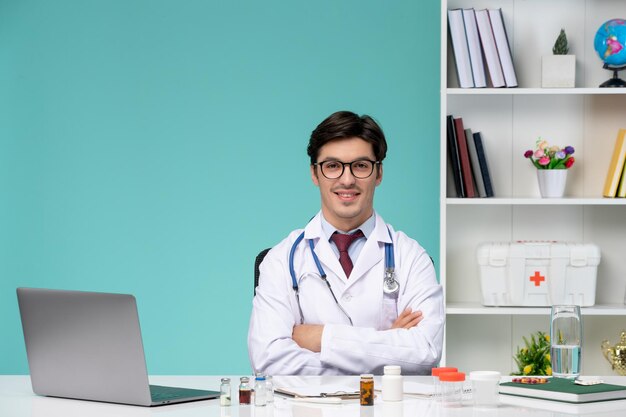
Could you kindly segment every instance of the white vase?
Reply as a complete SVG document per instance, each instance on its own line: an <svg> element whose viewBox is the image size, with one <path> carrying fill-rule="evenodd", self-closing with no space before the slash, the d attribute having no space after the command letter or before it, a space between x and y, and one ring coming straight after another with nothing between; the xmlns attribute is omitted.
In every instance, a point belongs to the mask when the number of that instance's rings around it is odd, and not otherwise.
<svg viewBox="0 0 626 417"><path fill-rule="evenodd" d="M538 182L541 195L544 198L558 198L563 197L564 194L568 169L538 169L537 174Z"/></svg>

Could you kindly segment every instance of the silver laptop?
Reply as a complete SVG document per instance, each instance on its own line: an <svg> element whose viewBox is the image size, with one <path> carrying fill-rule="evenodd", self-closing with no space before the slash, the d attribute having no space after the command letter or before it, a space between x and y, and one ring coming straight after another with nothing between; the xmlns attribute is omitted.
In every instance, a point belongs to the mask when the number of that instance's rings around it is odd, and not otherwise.
<svg viewBox="0 0 626 417"><path fill-rule="evenodd" d="M132 295L28 288L17 288L17 294L34 394L50 396L146 406L152 406L216 398L220 392L149 385L145 358L135 298Z"/></svg>

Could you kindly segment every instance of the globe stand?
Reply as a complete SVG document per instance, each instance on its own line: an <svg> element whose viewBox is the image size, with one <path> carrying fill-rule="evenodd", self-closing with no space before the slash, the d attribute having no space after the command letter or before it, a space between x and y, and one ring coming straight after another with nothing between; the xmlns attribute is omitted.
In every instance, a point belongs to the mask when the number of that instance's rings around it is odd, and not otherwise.
<svg viewBox="0 0 626 417"><path fill-rule="evenodd" d="M621 88L626 87L626 82L618 77L618 72L624 69L626 69L626 65L618 67L614 67L604 63L603 68L608 70L613 71L613 77L598 86L601 88Z"/></svg>

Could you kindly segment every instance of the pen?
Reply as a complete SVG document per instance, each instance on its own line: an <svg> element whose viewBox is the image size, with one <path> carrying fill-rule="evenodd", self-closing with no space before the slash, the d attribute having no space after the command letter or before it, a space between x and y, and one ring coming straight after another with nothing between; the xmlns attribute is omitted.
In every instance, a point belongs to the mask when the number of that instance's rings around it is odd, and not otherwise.
<svg viewBox="0 0 626 417"><path fill-rule="evenodd" d="M342 399L338 397L294 397L292 400L295 402L303 402L323 404L340 404L342 403Z"/></svg>

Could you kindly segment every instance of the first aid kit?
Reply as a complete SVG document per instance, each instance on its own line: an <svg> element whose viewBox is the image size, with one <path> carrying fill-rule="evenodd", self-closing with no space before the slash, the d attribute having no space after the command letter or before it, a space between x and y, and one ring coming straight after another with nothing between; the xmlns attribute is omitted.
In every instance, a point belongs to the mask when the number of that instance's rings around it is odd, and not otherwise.
<svg viewBox="0 0 626 417"><path fill-rule="evenodd" d="M517 241L515 242L486 242L479 245L477 251L483 302L483 306L549 306L557 304L570 304L582 306L593 306L595 302L597 271L601 256L599 247L593 244L551 241Z"/></svg>

